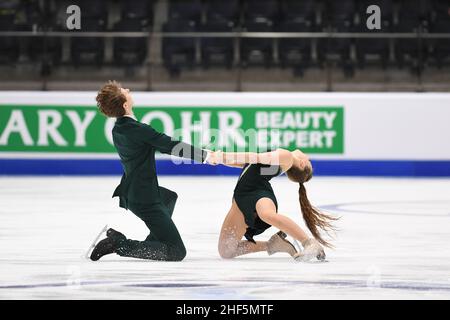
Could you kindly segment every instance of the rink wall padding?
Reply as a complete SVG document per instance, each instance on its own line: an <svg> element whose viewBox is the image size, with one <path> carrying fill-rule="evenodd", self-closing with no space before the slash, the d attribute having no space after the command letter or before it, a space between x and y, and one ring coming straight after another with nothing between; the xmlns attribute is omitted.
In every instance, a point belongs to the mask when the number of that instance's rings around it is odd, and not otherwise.
<svg viewBox="0 0 450 320"><path fill-rule="evenodd" d="M278 147L293 150L299 148L311 156L316 175L340 176L450 176L450 93L182 93L132 92L135 103L134 113L138 121L149 124L159 131L196 146L214 150L233 151L261 151ZM68 92L2 91L0 95L0 175L116 175L123 172L113 145L111 131L116 119L107 119L97 111L95 100L96 92ZM235 175L240 170L221 166L212 167L201 165L177 165L166 157L158 155L158 174L177 175Z"/></svg>
<svg viewBox="0 0 450 320"><path fill-rule="evenodd" d="M337 160L333 161L323 160L312 161L315 176L367 176L414 177L450 177L450 161L353 161ZM0 159L0 175L122 175L122 166L118 160L108 159L99 160L89 159ZM214 175L237 176L241 169L222 166L215 166L195 164L186 164L178 165L169 160L157 160L157 172L161 175L201 176Z"/></svg>

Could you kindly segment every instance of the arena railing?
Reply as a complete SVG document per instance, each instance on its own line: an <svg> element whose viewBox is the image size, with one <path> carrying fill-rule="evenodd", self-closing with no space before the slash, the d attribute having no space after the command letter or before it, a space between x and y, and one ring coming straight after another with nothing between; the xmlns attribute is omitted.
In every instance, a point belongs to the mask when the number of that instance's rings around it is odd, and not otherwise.
<svg viewBox="0 0 450 320"><path fill-rule="evenodd" d="M152 39L159 38L193 38L197 40L197 56L199 56L200 40L203 38L234 38L234 54L235 66L240 71L240 39L245 38L260 38L273 39L275 48L279 39L291 38L328 39L356 39L360 38L375 39L416 39L419 47L424 39L450 39L450 33L442 33L424 32L419 28L417 32L404 33L392 32L288 32L249 32L245 31L223 32L157 32L153 31L131 32L110 31L100 32L54 31L0 31L0 37L57 37L64 38L79 37L126 38L148 38L147 44L150 49ZM237 72L236 91L241 91L242 83L241 72ZM154 62L148 49L146 62L150 67ZM328 91L331 91L332 85L332 80L328 73L327 83ZM150 80L147 89L152 90ZM419 71L418 78L422 77Z"/></svg>

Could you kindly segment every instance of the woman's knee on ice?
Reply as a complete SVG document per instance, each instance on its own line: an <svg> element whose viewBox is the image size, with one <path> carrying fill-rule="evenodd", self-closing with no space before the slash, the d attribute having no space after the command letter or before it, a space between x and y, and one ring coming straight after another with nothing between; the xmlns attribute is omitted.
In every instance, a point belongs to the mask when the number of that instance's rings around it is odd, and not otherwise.
<svg viewBox="0 0 450 320"><path fill-rule="evenodd" d="M221 258L226 259L230 259L235 257L238 245L238 243L233 239L227 239L225 240L219 241L218 250L221 257Z"/></svg>

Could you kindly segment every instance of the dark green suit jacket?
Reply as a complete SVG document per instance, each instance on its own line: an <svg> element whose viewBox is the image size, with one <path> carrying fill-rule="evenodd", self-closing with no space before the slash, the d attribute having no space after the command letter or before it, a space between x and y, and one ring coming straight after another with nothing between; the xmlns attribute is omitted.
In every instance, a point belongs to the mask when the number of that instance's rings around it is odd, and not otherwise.
<svg viewBox="0 0 450 320"><path fill-rule="evenodd" d="M120 196L120 206L127 209L130 202L141 205L149 205L161 203L155 163L155 151L191 159L198 162L202 162L206 159L207 152L203 150L182 142L175 140L168 136L155 130L150 126L139 122L129 117L122 117L117 119L114 127L112 133L114 145L119 155L124 171L120 184L114 192L113 197Z"/></svg>

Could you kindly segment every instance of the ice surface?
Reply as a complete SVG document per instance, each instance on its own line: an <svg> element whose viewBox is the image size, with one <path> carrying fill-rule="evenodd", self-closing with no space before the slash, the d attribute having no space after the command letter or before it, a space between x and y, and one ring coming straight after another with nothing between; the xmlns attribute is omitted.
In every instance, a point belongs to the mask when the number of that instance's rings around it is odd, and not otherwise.
<svg viewBox="0 0 450 320"><path fill-rule="evenodd" d="M236 177L159 177L160 184L176 191L179 195L174 217L189 253L183 262L153 262L110 255L97 262L85 261L82 256L100 229L107 223L133 238L142 239L148 234L145 225L131 213L118 208L117 199L111 199L111 195L120 177L21 177L1 177L0 182L0 299L294 299L450 299L450 179L315 178L306 185L311 202L323 209L341 216L335 250L326 250L328 263L297 263L284 253L271 256L261 253L225 261L220 258L217 251L217 240L222 221L229 207ZM300 216L296 185L281 176L272 182L279 201L280 212L288 215L303 226ZM272 228L256 239L268 239L276 230Z"/></svg>

